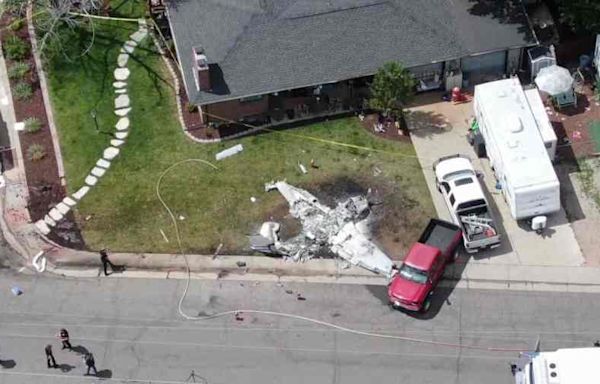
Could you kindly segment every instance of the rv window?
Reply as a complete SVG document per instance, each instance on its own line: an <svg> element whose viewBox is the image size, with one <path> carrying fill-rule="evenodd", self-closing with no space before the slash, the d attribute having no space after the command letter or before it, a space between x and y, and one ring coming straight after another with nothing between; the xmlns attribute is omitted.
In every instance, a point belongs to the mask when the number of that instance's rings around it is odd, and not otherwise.
<svg viewBox="0 0 600 384"><path fill-rule="evenodd" d="M463 178L456 181L455 180L455 185L458 186L460 186L473 183L473 179L471 178Z"/></svg>
<svg viewBox="0 0 600 384"><path fill-rule="evenodd" d="M450 203L453 207L454 206L455 200L454 196L452 195L454 194L450 194L449 197Z"/></svg>
<svg viewBox="0 0 600 384"><path fill-rule="evenodd" d="M474 200L462 203L457 207L457 211L468 209L474 207L485 205L485 201L482 199L478 199Z"/></svg>

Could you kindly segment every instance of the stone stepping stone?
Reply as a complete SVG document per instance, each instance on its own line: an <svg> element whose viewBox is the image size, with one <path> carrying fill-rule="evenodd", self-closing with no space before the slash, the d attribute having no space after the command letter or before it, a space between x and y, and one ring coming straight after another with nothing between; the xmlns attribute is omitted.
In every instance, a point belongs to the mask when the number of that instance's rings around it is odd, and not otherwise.
<svg viewBox="0 0 600 384"><path fill-rule="evenodd" d="M57 204L55 208L62 214L65 215L69 212L71 208L67 205L62 202L61 202Z"/></svg>
<svg viewBox="0 0 600 384"><path fill-rule="evenodd" d="M91 174L96 177L100 178L101 177L105 174L106 170L105 168L95 167L91 170Z"/></svg>
<svg viewBox="0 0 600 384"><path fill-rule="evenodd" d="M91 175L87 175L85 179L84 183L90 186L94 186L97 182L98 180L95 176Z"/></svg>
<svg viewBox="0 0 600 384"><path fill-rule="evenodd" d="M139 44L134 40L129 40L124 43L125 46L135 47L134 48Z"/></svg>
<svg viewBox="0 0 600 384"><path fill-rule="evenodd" d="M74 207L77 203L76 201L71 198L67 196L61 201L65 204L71 207Z"/></svg>
<svg viewBox="0 0 600 384"><path fill-rule="evenodd" d="M111 139L113 140L110 140L110 144L114 147L118 147L124 144L126 142L123 140L115 139Z"/></svg>
<svg viewBox="0 0 600 384"><path fill-rule="evenodd" d="M115 81L117 82L113 82L113 87L118 88L122 88L126 87L127 83L122 81Z"/></svg>
<svg viewBox="0 0 600 384"><path fill-rule="evenodd" d="M115 92L117 94L125 94L127 93L127 89L116 89Z"/></svg>
<svg viewBox="0 0 600 384"><path fill-rule="evenodd" d="M144 31L140 29L132 34L131 36L130 34L130 39L139 43L140 42L147 36L147 29Z"/></svg>
<svg viewBox="0 0 600 384"><path fill-rule="evenodd" d="M119 67L125 67L127 64L129 58L129 54L123 53L121 54L119 54L117 58L117 63Z"/></svg>
<svg viewBox="0 0 600 384"><path fill-rule="evenodd" d="M121 117L115 126L118 131L123 131L128 129L130 124L130 121L128 117Z"/></svg>
<svg viewBox="0 0 600 384"><path fill-rule="evenodd" d="M120 51L120 53L129 54L133 53L133 52L135 49L135 47L128 45L123 45L123 46Z"/></svg>
<svg viewBox="0 0 600 384"><path fill-rule="evenodd" d="M121 81L127 80L130 74L130 70L127 68L118 68L114 70L114 76L116 80Z"/></svg>
<svg viewBox="0 0 600 384"><path fill-rule="evenodd" d="M119 149L114 147L109 147L105 149L103 154L103 158L107 160L111 160L115 158L119 153Z"/></svg>
<svg viewBox="0 0 600 384"><path fill-rule="evenodd" d="M115 114L118 116L122 117L128 115L131 110L131 107L127 108L126 108L115 110Z"/></svg>
<svg viewBox="0 0 600 384"><path fill-rule="evenodd" d="M122 140L126 138L128 136L129 132L127 131L122 131L120 132L116 132L115 135L116 138Z"/></svg>
<svg viewBox="0 0 600 384"><path fill-rule="evenodd" d="M72 195L72 197L79 201L80 200L89 192L90 188L89 186L83 186L76 192Z"/></svg>
<svg viewBox="0 0 600 384"><path fill-rule="evenodd" d="M115 109L120 109L128 107L130 104L130 99L128 95L127 94L123 94L118 96L114 99Z"/></svg>
<svg viewBox="0 0 600 384"><path fill-rule="evenodd" d="M57 208L52 208L48 213L49 216L56 222L57 222L63 219L63 214L60 213Z"/></svg>
<svg viewBox="0 0 600 384"><path fill-rule="evenodd" d="M37 228L42 234L46 235L50 233L51 231L51 230L48 226L43 220L40 220L35 223L35 224Z"/></svg>
<svg viewBox="0 0 600 384"><path fill-rule="evenodd" d="M56 223L49 215L45 215L44 219L43 220L48 226L53 227L57 224Z"/></svg>
<svg viewBox="0 0 600 384"><path fill-rule="evenodd" d="M111 163L108 161L103 159L99 159L96 164L97 167L101 167L107 169L110 167Z"/></svg>

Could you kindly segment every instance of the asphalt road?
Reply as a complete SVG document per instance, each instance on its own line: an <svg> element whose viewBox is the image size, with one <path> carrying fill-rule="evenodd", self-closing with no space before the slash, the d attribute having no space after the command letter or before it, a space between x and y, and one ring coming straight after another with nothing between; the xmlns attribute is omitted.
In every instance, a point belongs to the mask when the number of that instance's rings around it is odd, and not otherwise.
<svg viewBox="0 0 600 384"><path fill-rule="evenodd" d="M456 383L512 383L508 365L516 353L465 349L348 334L303 321L259 315L242 314L240 321L231 316L213 320L185 321L177 313L177 303L186 281L107 278L83 280L18 275L5 270L0 276L0 383L90 383L98 379L83 377L83 366L79 352L61 351L55 333L62 327L69 329L73 344L80 353L87 349L94 353L100 377L113 382L174 383L185 382L192 370L209 383ZM240 308L279 311L317 318L356 329L436 341L487 347L531 349L540 334L543 349L591 345L600 335L598 296L593 295L461 290L439 292L431 315L423 319L390 310L382 301L385 288L351 285L287 284L193 281L184 309L188 314L210 313ZM60 369L47 369L43 349L47 343L53 343ZM14 297L9 290L17 284L25 293ZM298 300L297 293L307 300Z"/></svg>

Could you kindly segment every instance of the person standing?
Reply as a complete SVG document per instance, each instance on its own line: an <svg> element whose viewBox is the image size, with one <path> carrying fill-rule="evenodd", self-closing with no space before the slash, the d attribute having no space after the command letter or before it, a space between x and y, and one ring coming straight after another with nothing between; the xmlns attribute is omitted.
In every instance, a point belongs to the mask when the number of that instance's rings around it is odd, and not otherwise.
<svg viewBox="0 0 600 384"><path fill-rule="evenodd" d="M57 368L56 360L55 359L53 355L52 348L53 347L49 344L45 346L45 351L47 362L47 367L50 368Z"/></svg>
<svg viewBox="0 0 600 384"><path fill-rule="evenodd" d="M64 328L61 328L58 335L62 343L62 349L67 349L72 350L72 347L69 339L69 335L68 331Z"/></svg>
<svg viewBox="0 0 600 384"><path fill-rule="evenodd" d="M107 270L109 265L112 273L114 273L116 269L116 266L109 260L107 250L103 248L100 252L101 261L103 266L104 271L104 275L107 276L109 275Z"/></svg>
<svg viewBox="0 0 600 384"><path fill-rule="evenodd" d="M85 375L90 375L90 370L94 370L94 375L97 375L97 371L95 365L95 361L93 355L89 352L84 355L83 360L87 367L87 371Z"/></svg>

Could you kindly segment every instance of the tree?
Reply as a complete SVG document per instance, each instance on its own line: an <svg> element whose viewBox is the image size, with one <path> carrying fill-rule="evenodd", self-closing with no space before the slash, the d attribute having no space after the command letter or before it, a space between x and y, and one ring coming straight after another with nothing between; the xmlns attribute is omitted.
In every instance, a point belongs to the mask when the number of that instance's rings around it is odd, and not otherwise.
<svg viewBox="0 0 600 384"><path fill-rule="evenodd" d="M579 32L600 33L600 1L596 0L557 0L561 16L561 21L567 24L574 30Z"/></svg>
<svg viewBox="0 0 600 384"><path fill-rule="evenodd" d="M381 111L386 114L395 113L399 115L403 115L403 109L413 97L416 83L411 73L400 64L396 62L388 62L375 74L373 82L370 87L371 95L369 102L370 107Z"/></svg>

